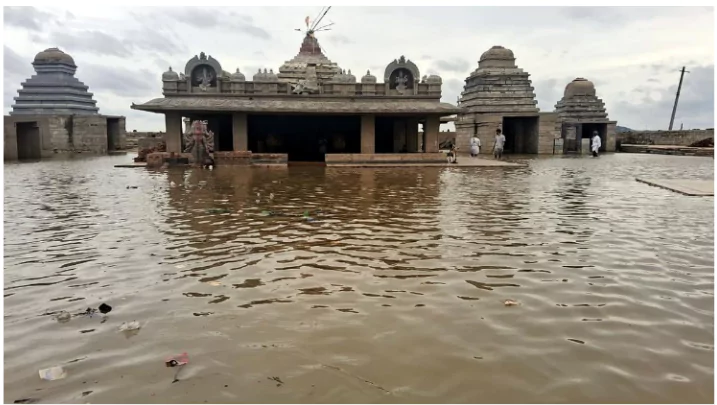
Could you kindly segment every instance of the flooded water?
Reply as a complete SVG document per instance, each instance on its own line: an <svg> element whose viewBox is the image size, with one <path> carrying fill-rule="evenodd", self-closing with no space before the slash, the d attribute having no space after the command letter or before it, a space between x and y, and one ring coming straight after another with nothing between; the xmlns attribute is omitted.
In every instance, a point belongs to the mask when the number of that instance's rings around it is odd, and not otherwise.
<svg viewBox="0 0 717 405"><path fill-rule="evenodd" d="M44 402L211 402L712 402L714 393L714 203L713 198L689 197L636 182L634 176L654 178L713 178L715 162L710 158L607 154L599 158L537 158L522 168L330 169L311 167L156 171L112 168L131 159L127 156L5 165L4 260L5 402L29 398ZM62 365L68 377L53 381L40 381L37 370ZM164 366L167 357L188 352L189 364L178 370ZM113 306L108 316L79 314L102 303ZM136 320L142 325L138 332L119 332L120 324ZM59 310L74 314L68 323L57 322Z"/></svg>

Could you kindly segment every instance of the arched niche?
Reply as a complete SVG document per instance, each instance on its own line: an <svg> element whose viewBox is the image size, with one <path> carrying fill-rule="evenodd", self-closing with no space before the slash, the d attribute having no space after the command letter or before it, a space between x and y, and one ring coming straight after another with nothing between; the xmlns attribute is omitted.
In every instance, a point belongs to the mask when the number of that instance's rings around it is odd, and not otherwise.
<svg viewBox="0 0 717 405"><path fill-rule="evenodd" d="M389 79L387 81L391 90L412 90L414 87L414 83L416 78L410 70L405 68L397 68L389 75Z"/></svg>
<svg viewBox="0 0 717 405"><path fill-rule="evenodd" d="M223 71L218 61L212 57L206 55L203 51L199 55L194 57L188 61L185 67L185 74L192 87L200 86L205 80L205 76L210 88L211 87L217 88L218 75L223 73Z"/></svg>
<svg viewBox="0 0 717 405"><path fill-rule="evenodd" d="M404 83L407 89L412 89L416 80L421 76L418 68L412 61L408 60L403 56L400 57L389 64L386 68L384 76L384 81L389 84L389 89L395 89L397 86L396 78L401 77L408 78L408 82Z"/></svg>

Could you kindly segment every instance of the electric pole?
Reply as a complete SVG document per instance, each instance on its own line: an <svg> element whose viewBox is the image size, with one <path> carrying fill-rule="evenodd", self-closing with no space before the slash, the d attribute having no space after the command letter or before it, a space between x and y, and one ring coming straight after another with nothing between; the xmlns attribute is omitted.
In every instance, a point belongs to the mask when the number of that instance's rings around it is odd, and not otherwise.
<svg viewBox="0 0 717 405"><path fill-rule="evenodd" d="M670 122L668 130L672 130L673 125L677 107L682 84L684 75L686 72L689 73L689 71L686 71L684 65L681 70L681 74L679 83L676 95L675 103L674 104Z"/></svg>

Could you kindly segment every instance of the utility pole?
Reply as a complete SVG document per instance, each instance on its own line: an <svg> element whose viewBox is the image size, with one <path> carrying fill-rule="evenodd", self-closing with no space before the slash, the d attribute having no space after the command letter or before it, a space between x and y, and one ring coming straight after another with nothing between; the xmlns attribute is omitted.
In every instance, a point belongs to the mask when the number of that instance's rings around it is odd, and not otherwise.
<svg viewBox="0 0 717 405"><path fill-rule="evenodd" d="M672 130L673 125L677 107L682 84L684 75L686 72L689 73L689 71L686 71L684 65L681 70L681 74L679 83L676 95L675 103L674 104L670 122L668 130Z"/></svg>

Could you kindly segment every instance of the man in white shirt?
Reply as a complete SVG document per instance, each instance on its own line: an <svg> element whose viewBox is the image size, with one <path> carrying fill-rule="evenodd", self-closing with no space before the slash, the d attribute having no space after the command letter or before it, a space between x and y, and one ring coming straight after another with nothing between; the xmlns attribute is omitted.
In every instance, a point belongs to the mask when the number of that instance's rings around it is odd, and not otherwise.
<svg viewBox="0 0 717 405"><path fill-rule="evenodd" d="M476 157L477 157L480 152L480 148L481 144L480 140L476 135L472 135L474 136L470 139L470 147L471 157L475 158Z"/></svg>
<svg viewBox="0 0 717 405"><path fill-rule="evenodd" d="M591 140L591 148L593 157L598 157L598 153L601 146L601 139L599 135L598 131L593 131L593 136Z"/></svg>
<svg viewBox="0 0 717 405"><path fill-rule="evenodd" d="M499 127L497 130L496 128L496 133L494 147L493 151L494 153L494 157L497 159L501 159L502 157L504 147L506 140L505 136L502 133L501 129Z"/></svg>

